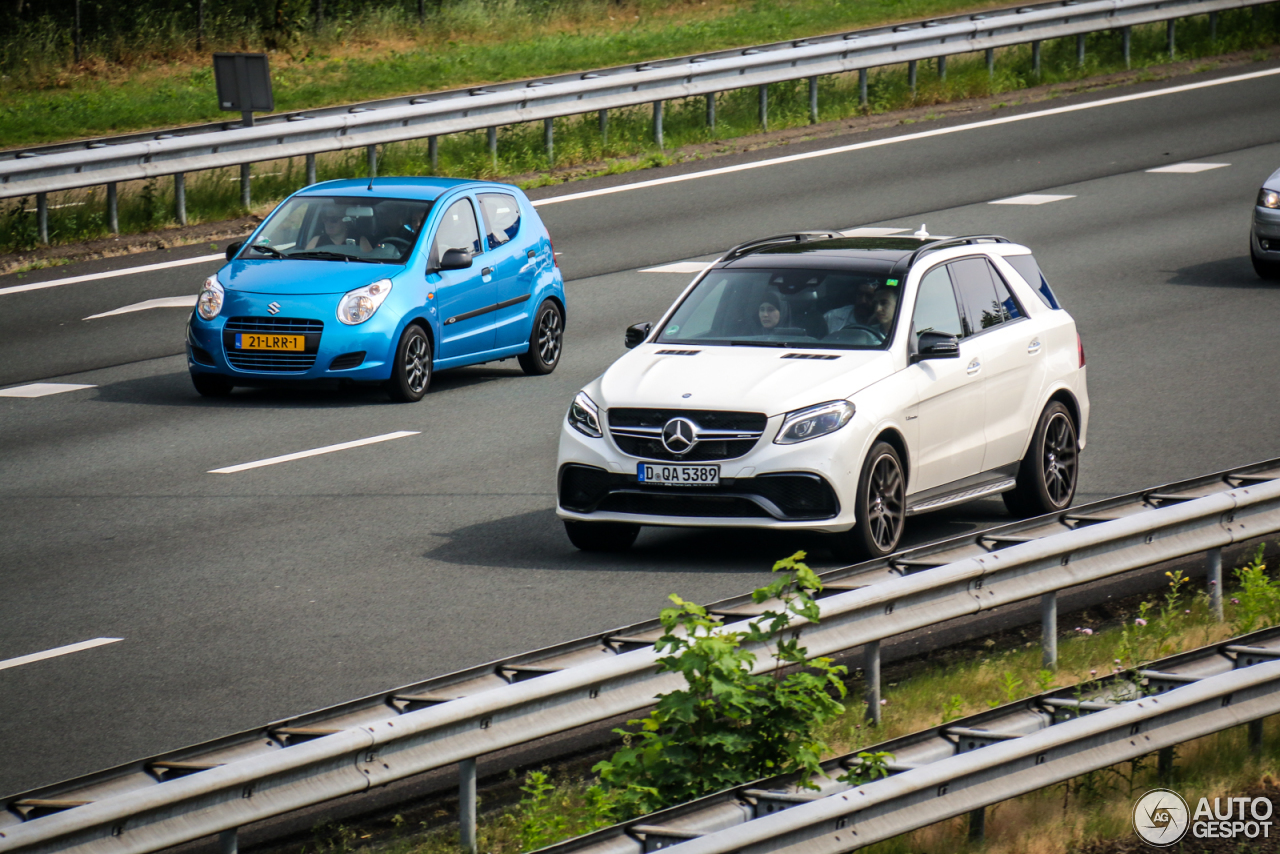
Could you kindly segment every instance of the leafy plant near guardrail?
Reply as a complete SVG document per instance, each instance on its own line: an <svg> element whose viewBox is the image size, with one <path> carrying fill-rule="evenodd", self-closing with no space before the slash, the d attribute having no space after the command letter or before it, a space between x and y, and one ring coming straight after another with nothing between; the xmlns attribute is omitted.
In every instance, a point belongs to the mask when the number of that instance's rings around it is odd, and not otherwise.
<svg viewBox="0 0 1280 854"><path fill-rule="evenodd" d="M594 767L619 816L639 815L759 778L798 770L815 775L828 748L817 729L843 712L845 668L823 657L809 660L796 632L789 631L796 617L817 624L820 612L813 595L823 588L818 578L804 562L804 551L774 564L775 581L753 592L756 604L777 599L782 608L766 611L743 632L730 632L701 606L672 595L673 606L660 612L663 635L657 642L660 671L681 673L688 687L662 695L648 717L630 722L638 731L620 730L626 746ZM756 657L745 644L772 644L775 666L770 673L753 674Z"/></svg>
<svg viewBox="0 0 1280 854"><path fill-rule="evenodd" d="M1264 545L1260 544L1250 562L1234 571L1239 588L1233 601L1237 606L1234 615L1233 627L1236 632L1242 634L1270 625L1280 624L1280 584L1267 573Z"/></svg>

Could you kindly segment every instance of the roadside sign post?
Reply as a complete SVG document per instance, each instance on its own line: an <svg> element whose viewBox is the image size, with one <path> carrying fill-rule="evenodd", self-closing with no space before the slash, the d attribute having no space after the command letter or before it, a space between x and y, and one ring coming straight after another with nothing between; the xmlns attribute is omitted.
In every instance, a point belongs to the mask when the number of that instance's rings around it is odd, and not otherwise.
<svg viewBox="0 0 1280 854"><path fill-rule="evenodd" d="M268 58L266 54L217 53L213 55L215 81L220 110L241 112L244 127L252 127L254 111L269 112L274 110L274 100L271 84ZM241 205L248 210L251 201L250 184L250 164L246 163L240 166Z"/></svg>

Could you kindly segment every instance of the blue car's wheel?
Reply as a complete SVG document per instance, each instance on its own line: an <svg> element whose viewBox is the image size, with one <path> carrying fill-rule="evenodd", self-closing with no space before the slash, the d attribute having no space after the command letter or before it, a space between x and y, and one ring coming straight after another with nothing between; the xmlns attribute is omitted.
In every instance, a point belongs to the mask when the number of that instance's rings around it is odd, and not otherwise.
<svg viewBox="0 0 1280 854"><path fill-rule="evenodd" d="M391 376L387 383L387 389L392 400L399 402L415 402L420 400L428 389L432 373L433 357L429 339L421 327L411 324L405 330L396 349Z"/></svg>
<svg viewBox="0 0 1280 854"><path fill-rule="evenodd" d="M208 373L192 373L191 376L193 384L198 393L206 397L225 397L230 395L234 386L228 378L221 375Z"/></svg>
<svg viewBox="0 0 1280 854"><path fill-rule="evenodd" d="M518 356L519 364L527 375L544 375L552 372L560 360L563 344L564 323L562 313L558 305L549 299L543 301L535 316L528 352Z"/></svg>

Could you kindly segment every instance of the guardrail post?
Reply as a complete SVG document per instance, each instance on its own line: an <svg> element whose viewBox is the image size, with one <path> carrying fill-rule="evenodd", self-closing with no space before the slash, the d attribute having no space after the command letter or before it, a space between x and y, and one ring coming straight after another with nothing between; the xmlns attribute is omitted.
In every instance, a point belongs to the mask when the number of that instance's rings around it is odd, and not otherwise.
<svg viewBox="0 0 1280 854"><path fill-rule="evenodd" d="M546 118L544 121L544 144L549 167L554 165L554 131L552 118Z"/></svg>
<svg viewBox="0 0 1280 854"><path fill-rule="evenodd" d="M1157 761L1157 775L1160 780L1167 783L1172 779L1174 764L1174 756L1173 747L1166 747L1158 750Z"/></svg>
<svg viewBox="0 0 1280 854"><path fill-rule="evenodd" d="M664 147L663 136L663 101L655 101L653 104L653 136L655 144L661 149Z"/></svg>
<svg viewBox="0 0 1280 854"><path fill-rule="evenodd" d="M228 830L222 831L219 835L219 848L220 854L238 854L238 828L233 828Z"/></svg>
<svg viewBox="0 0 1280 854"><path fill-rule="evenodd" d="M37 193L36 198L36 204L38 239L41 244L47 245L49 241L48 214L48 202L46 193Z"/></svg>
<svg viewBox="0 0 1280 854"><path fill-rule="evenodd" d="M1208 17L1209 19L1209 36L1211 43L1217 42L1217 36L1218 12L1210 12Z"/></svg>
<svg viewBox="0 0 1280 854"><path fill-rule="evenodd" d="M1224 620L1224 612L1222 590L1223 585L1222 578L1222 555L1220 547L1210 550L1207 554L1207 585L1209 589L1210 606L1214 619L1220 622Z"/></svg>
<svg viewBox="0 0 1280 854"><path fill-rule="evenodd" d="M863 674L865 686L864 691L864 698L867 705L866 716L869 723L874 726L879 726L882 718L881 712L880 693L881 684L880 675L880 641L869 641L864 647L864 659Z"/></svg>
<svg viewBox="0 0 1280 854"><path fill-rule="evenodd" d="M368 170L370 178L376 177L377 173L378 158L377 145L368 145L366 147Z"/></svg>
<svg viewBox="0 0 1280 854"><path fill-rule="evenodd" d="M1261 750L1263 746L1263 729L1264 719L1259 719L1248 722L1248 741L1250 750L1256 752Z"/></svg>
<svg viewBox="0 0 1280 854"><path fill-rule="evenodd" d="M1175 41L1176 19L1170 19L1167 23L1167 43L1169 58L1172 60L1175 54Z"/></svg>
<svg viewBox="0 0 1280 854"><path fill-rule="evenodd" d="M316 162L316 158L315 154L308 154L305 158L306 182L308 186L317 182Z"/></svg>
<svg viewBox="0 0 1280 854"><path fill-rule="evenodd" d="M602 148L607 145L608 133L608 110L600 110L598 114L599 130Z"/></svg>
<svg viewBox="0 0 1280 854"><path fill-rule="evenodd" d="M707 93L706 101L707 126L709 130L714 130L716 126L716 93Z"/></svg>
<svg viewBox="0 0 1280 854"><path fill-rule="evenodd" d="M1082 33L1077 35L1076 43L1077 51L1077 66L1082 69L1085 63L1086 47L1086 35Z"/></svg>
<svg viewBox="0 0 1280 854"><path fill-rule="evenodd" d="M1131 68L1131 27L1126 26L1121 29L1122 39L1122 53L1126 69Z"/></svg>
<svg viewBox="0 0 1280 854"><path fill-rule="evenodd" d="M496 167L498 159L497 146L497 130L496 126L490 126L487 130L487 142L491 157L492 163Z"/></svg>
<svg viewBox="0 0 1280 854"><path fill-rule="evenodd" d="M815 125L818 121L818 78L814 76L808 78L810 123Z"/></svg>
<svg viewBox="0 0 1280 854"><path fill-rule="evenodd" d="M985 52L986 67L990 78L994 76L994 55L995 53L994 48L988 48Z"/></svg>
<svg viewBox="0 0 1280 854"><path fill-rule="evenodd" d="M1047 670L1057 670L1057 610L1056 591L1051 591L1042 595L1041 600L1042 628L1042 667Z"/></svg>
<svg viewBox="0 0 1280 854"><path fill-rule="evenodd" d="M185 191L185 173L175 173L174 178L175 208L175 214L178 225L187 226L187 217Z"/></svg>
<svg viewBox="0 0 1280 854"><path fill-rule="evenodd" d="M938 79L945 82L946 76L946 65L947 57L943 56L937 57L937 65Z"/></svg>
<svg viewBox="0 0 1280 854"><path fill-rule="evenodd" d="M250 183L251 179L250 164L245 163L240 166L240 176L241 206L247 210L251 203L251 192Z"/></svg>
<svg viewBox="0 0 1280 854"><path fill-rule="evenodd" d="M119 235L118 200L118 195L117 184L113 182L106 185L107 223L109 231L113 234Z"/></svg>
<svg viewBox="0 0 1280 854"><path fill-rule="evenodd" d="M428 157L432 174L438 174L438 136L430 136L428 139Z"/></svg>
<svg viewBox="0 0 1280 854"><path fill-rule="evenodd" d="M985 808L981 807L971 811L968 815L968 839L972 842L980 842L984 840L985 834Z"/></svg>
<svg viewBox="0 0 1280 854"><path fill-rule="evenodd" d="M1038 78L1041 74L1041 41L1032 41L1032 74Z"/></svg>
<svg viewBox="0 0 1280 854"><path fill-rule="evenodd" d="M918 68L916 59L908 62L908 82L913 98L915 97L917 86L917 72Z"/></svg>
<svg viewBox="0 0 1280 854"><path fill-rule="evenodd" d="M759 119L762 130L768 132L768 88L767 84L758 87L759 112Z"/></svg>
<svg viewBox="0 0 1280 854"><path fill-rule="evenodd" d="M459 794L460 798L459 809L460 847L469 854L476 854L476 821L477 811L476 788L476 760L472 758L459 762Z"/></svg>
<svg viewBox="0 0 1280 854"><path fill-rule="evenodd" d="M868 105L868 69L859 69L859 106L865 109Z"/></svg>

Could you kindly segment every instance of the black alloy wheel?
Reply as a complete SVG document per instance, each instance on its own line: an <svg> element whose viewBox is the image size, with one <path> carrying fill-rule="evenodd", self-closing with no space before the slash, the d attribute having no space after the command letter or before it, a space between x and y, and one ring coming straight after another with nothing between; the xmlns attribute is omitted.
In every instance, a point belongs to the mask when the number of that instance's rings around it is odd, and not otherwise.
<svg viewBox="0 0 1280 854"><path fill-rule="evenodd" d="M1069 507L1074 497L1077 482L1079 449L1075 423L1068 409L1061 402L1053 401L1042 413L1027 454L1020 464L1015 488L1002 496L1009 511L1015 516L1028 517L1059 511Z"/></svg>
<svg viewBox="0 0 1280 854"><path fill-rule="evenodd" d="M838 559L859 560L878 558L891 553L898 548L904 528L906 504L906 479L898 453L891 444L881 441L873 446L864 463L856 497L855 509L857 520L854 528L833 538L832 549Z"/></svg>
<svg viewBox="0 0 1280 854"><path fill-rule="evenodd" d="M563 345L564 323L563 315L559 307L554 301L547 299L539 306L532 329L528 351L518 356L519 365L527 375L545 375L551 373L560 361Z"/></svg>
<svg viewBox="0 0 1280 854"><path fill-rule="evenodd" d="M405 330L396 349L391 378L387 382L387 391L392 400L398 402L415 402L421 400L428 388L431 380L433 364L433 356L430 342L424 330L417 325L410 325Z"/></svg>
<svg viewBox="0 0 1280 854"><path fill-rule="evenodd" d="M191 376L193 384L198 393L203 396L220 398L229 396L234 387L231 381L226 377L218 374L204 373L192 373Z"/></svg>
<svg viewBox="0 0 1280 854"><path fill-rule="evenodd" d="M641 526L632 524L608 522L588 522L564 520L566 534L573 545L580 550L592 552L623 552L631 547L638 535Z"/></svg>

